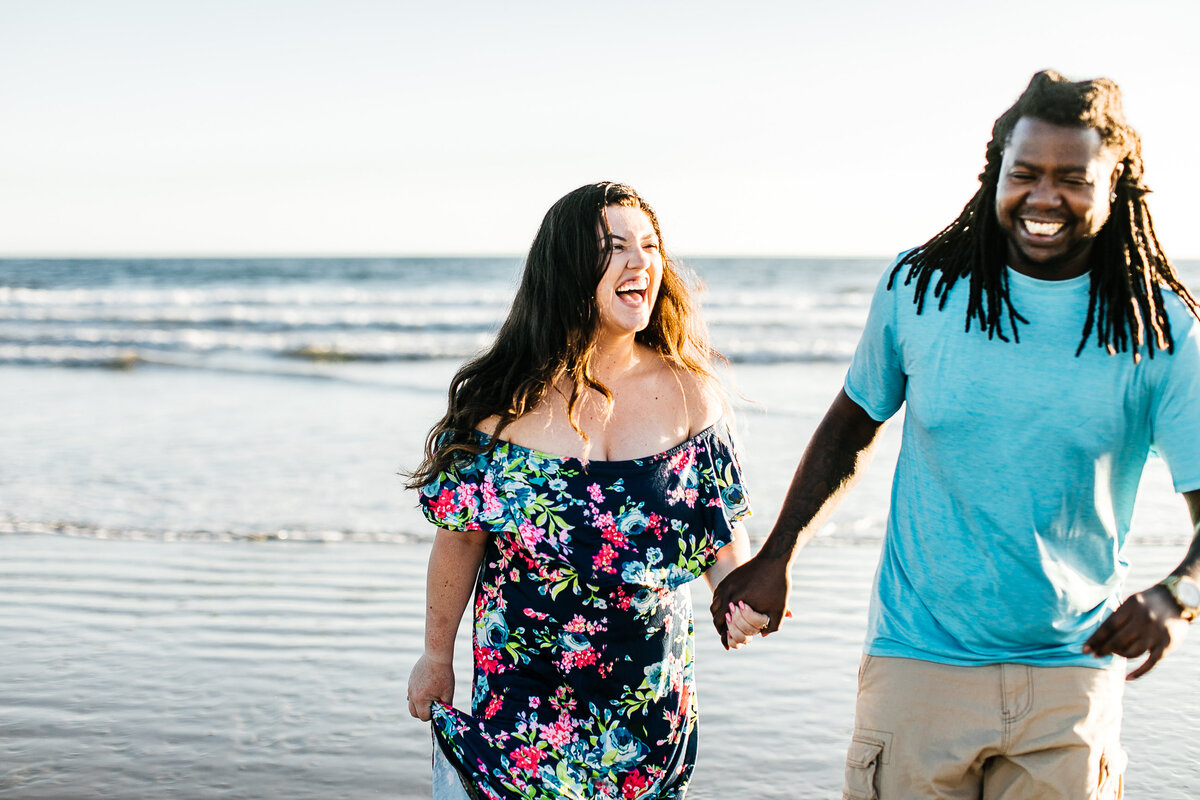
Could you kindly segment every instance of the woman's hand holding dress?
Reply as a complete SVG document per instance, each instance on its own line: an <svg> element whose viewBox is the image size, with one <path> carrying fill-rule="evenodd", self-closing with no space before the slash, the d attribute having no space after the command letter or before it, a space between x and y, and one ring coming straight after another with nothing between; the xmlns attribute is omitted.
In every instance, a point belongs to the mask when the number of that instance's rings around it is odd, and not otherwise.
<svg viewBox="0 0 1200 800"><path fill-rule="evenodd" d="M432 702L436 700L452 706L454 687L453 656L455 638L465 609L470 599L488 538L485 534L438 530L431 553L427 581L427 609L424 653L411 670L408 685L409 714L423 721L430 721Z"/></svg>
<svg viewBox="0 0 1200 800"><path fill-rule="evenodd" d="M455 681L452 660L439 661L426 652L415 664L409 676L407 697L410 715L427 722L431 719L431 709L433 701L439 701L447 705L452 705Z"/></svg>

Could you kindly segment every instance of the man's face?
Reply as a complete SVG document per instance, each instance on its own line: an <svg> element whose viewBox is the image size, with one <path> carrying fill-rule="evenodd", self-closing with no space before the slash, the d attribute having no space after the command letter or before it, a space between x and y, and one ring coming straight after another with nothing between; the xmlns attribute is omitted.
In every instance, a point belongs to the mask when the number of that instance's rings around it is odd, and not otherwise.
<svg viewBox="0 0 1200 800"><path fill-rule="evenodd" d="M1014 127L1003 154L996 194L996 213L999 224L1006 234L1009 265L1020 273L1047 280L1062 280L1086 273L1088 261L1094 238L1109 217L1110 194L1121 171L1114 154L1102 146L1099 133L1095 129L1052 124L1032 117L1022 117Z"/></svg>

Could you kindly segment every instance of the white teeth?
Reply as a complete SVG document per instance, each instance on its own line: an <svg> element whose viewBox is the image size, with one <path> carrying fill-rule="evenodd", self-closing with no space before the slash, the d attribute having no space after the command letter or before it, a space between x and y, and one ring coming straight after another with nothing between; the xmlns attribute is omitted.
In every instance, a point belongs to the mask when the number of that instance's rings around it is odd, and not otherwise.
<svg viewBox="0 0 1200 800"><path fill-rule="evenodd" d="M644 277L631 279L618 286L616 292L635 291L643 291L648 288L648 278Z"/></svg>
<svg viewBox="0 0 1200 800"><path fill-rule="evenodd" d="M1063 222L1041 222L1025 219L1023 222L1026 229L1029 233L1039 236L1052 236L1065 226Z"/></svg>

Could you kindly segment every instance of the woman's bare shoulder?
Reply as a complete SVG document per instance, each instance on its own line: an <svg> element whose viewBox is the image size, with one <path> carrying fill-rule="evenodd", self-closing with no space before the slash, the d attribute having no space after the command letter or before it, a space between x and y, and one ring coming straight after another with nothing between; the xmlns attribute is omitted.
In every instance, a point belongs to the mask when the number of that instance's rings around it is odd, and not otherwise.
<svg viewBox="0 0 1200 800"><path fill-rule="evenodd" d="M717 423L727 413L727 405L725 397L720 387L714 379L676 367L674 371L683 394L688 416L689 435L694 435Z"/></svg>
<svg viewBox="0 0 1200 800"><path fill-rule="evenodd" d="M535 449L557 452L553 448L557 443L554 437L562 426L554 424L558 421L549 404L541 404L536 408L509 422L499 434L501 439ZM482 420L476 428L488 436L495 436L501 419L497 414Z"/></svg>

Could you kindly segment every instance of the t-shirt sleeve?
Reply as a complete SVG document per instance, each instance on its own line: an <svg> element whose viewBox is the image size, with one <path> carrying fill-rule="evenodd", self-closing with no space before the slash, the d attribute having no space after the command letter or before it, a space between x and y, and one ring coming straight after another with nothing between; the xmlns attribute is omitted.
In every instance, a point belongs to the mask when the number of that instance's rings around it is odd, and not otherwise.
<svg viewBox="0 0 1200 800"><path fill-rule="evenodd" d="M1154 448L1168 465L1176 492L1185 492L1200 489L1200 324L1174 296L1167 296L1172 308L1180 312L1170 315L1175 352L1163 361L1163 369L1152 409L1152 439ZM1155 360L1162 358L1162 353Z"/></svg>
<svg viewBox="0 0 1200 800"><path fill-rule="evenodd" d="M487 467L489 460L484 456L460 459L419 490L419 505L426 518L440 528L455 531L481 531L498 532L504 525L503 505L498 497L491 472Z"/></svg>
<svg viewBox="0 0 1200 800"><path fill-rule="evenodd" d="M901 275L897 275L895 287L889 291L887 287L892 271L897 265L893 262L878 283L871 304L867 321L847 374L844 386L847 395L877 421L887 420L898 411L904 402L907 379L903 366L898 344L896 304L897 298L904 290Z"/></svg>

